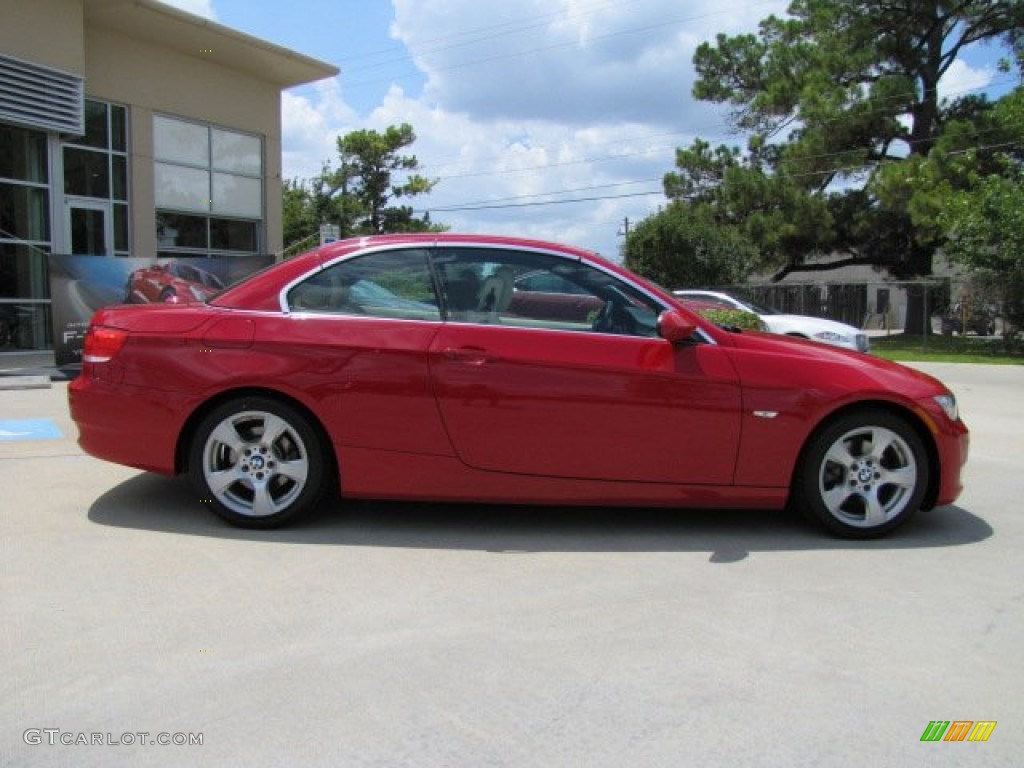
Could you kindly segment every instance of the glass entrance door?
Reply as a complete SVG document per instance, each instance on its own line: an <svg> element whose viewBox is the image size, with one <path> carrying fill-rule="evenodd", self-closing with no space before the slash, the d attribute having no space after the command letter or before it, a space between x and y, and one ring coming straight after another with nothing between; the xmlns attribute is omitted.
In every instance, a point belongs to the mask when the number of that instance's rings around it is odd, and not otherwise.
<svg viewBox="0 0 1024 768"><path fill-rule="evenodd" d="M113 251L113 242L110 203L94 201L67 200L66 205L66 242L72 255L111 255Z"/></svg>

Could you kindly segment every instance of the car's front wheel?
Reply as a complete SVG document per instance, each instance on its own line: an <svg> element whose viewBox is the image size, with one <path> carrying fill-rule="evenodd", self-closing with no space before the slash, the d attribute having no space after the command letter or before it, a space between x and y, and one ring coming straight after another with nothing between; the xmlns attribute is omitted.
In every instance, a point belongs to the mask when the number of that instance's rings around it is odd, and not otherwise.
<svg viewBox="0 0 1024 768"><path fill-rule="evenodd" d="M865 410L849 414L821 429L812 439L796 474L794 489L795 501L807 515L835 534L849 538L869 538L882 535L906 522L920 507L929 483L928 456L921 438L912 426L898 415L878 410Z"/></svg>
<svg viewBox="0 0 1024 768"><path fill-rule="evenodd" d="M303 413L288 404L267 397L252 397L231 401L216 408L201 421L191 447L190 470L193 481L217 514L234 525L249 528L272 528L291 520L317 503L324 491L326 474L324 453L315 428Z"/></svg>

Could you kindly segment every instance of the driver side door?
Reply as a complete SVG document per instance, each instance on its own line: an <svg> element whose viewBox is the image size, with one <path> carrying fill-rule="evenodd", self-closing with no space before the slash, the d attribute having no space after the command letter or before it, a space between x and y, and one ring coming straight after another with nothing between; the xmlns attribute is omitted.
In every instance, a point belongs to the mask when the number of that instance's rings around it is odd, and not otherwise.
<svg viewBox="0 0 1024 768"><path fill-rule="evenodd" d="M589 265L552 255L504 250L453 249L434 258L439 275L475 272L481 283L499 272L516 277L545 270L575 286L572 292L559 291L583 311L553 313L551 295L535 300L514 287L508 305L496 312L451 312L430 345L429 360L432 381L445 428L461 461L480 470L569 478L718 485L732 483L740 428L740 393L736 374L723 350L712 344L673 345L655 335L660 304L636 287Z"/></svg>

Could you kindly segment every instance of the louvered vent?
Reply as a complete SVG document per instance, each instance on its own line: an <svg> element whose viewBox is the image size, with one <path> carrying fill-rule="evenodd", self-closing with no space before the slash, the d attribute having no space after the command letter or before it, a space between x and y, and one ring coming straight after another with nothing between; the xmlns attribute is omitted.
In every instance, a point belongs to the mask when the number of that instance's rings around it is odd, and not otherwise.
<svg viewBox="0 0 1024 768"><path fill-rule="evenodd" d="M0 55L0 121L76 135L84 134L84 91L82 78L28 62Z"/></svg>

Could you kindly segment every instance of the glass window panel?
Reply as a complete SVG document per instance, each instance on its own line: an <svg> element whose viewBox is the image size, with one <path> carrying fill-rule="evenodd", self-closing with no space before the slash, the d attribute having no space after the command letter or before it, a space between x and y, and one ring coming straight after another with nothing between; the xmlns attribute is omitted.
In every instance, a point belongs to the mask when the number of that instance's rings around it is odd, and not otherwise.
<svg viewBox="0 0 1024 768"><path fill-rule="evenodd" d="M106 246L106 211L89 208L71 207L70 212L71 255L107 255Z"/></svg>
<svg viewBox="0 0 1024 768"><path fill-rule="evenodd" d="M127 158L119 155L111 155L112 171L112 196L114 200L128 201L127 186Z"/></svg>
<svg viewBox="0 0 1024 768"><path fill-rule="evenodd" d="M210 206L209 172L203 170L187 168L160 163L155 163L155 202L158 207L173 208L203 212L209 211Z"/></svg>
<svg viewBox="0 0 1024 768"><path fill-rule="evenodd" d="M125 252L129 251L129 242L128 205L123 205L115 204L112 206L113 212L114 238L114 245L115 251L121 251Z"/></svg>
<svg viewBox="0 0 1024 768"><path fill-rule="evenodd" d="M212 218L210 222L210 241L211 249L216 250L242 251L252 253L257 253L257 236L258 226L257 222Z"/></svg>
<svg viewBox="0 0 1024 768"><path fill-rule="evenodd" d="M0 301L0 351L8 351L13 348L14 344L15 331L18 320L18 314L17 305Z"/></svg>
<svg viewBox="0 0 1024 768"><path fill-rule="evenodd" d="M0 298L48 298L47 254L42 250L28 245L9 243L0 243Z"/></svg>
<svg viewBox="0 0 1024 768"><path fill-rule="evenodd" d="M0 230L4 231L4 236L33 241L49 241L48 197L47 190L19 185L0 183Z"/></svg>
<svg viewBox="0 0 1024 768"><path fill-rule="evenodd" d="M51 329L49 303L14 303L0 302L0 349L6 350L11 348L30 349L46 349L50 347Z"/></svg>
<svg viewBox="0 0 1024 768"><path fill-rule="evenodd" d="M84 137L75 137L69 142L81 146L87 146L105 150L109 149L109 143L107 113L107 104L100 102L86 100L84 113L86 133Z"/></svg>
<svg viewBox="0 0 1024 768"><path fill-rule="evenodd" d="M0 124L0 178L5 178L40 183L47 183L47 141L45 133Z"/></svg>
<svg viewBox="0 0 1024 768"><path fill-rule="evenodd" d="M288 295L289 306L294 310L340 314L423 320L440 320L440 313L425 251L414 250L379 253L342 262L316 274L291 290Z"/></svg>
<svg viewBox="0 0 1024 768"><path fill-rule="evenodd" d="M125 107L114 105L110 105L111 129L111 147L114 151L127 152L127 116Z"/></svg>
<svg viewBox="0 0 1024 768"><path fill-rule="evenodd" d="M261 180L228 174L213 173L213 198L212 211L219 213L258 218L262 218L262 189Z"/></svg>
<svg viewBox="0 0 1024 768"><path fill-rule="evenodd" d="M166 212L157 212L157 238L158 248L193 248L204 249L208 248L207 237L207 221L206 217L191 216Z"/></svg>
<svg viewBox="0 0 1024 768"><path fill-rule="evenodd" d="M109 183L108 154L104 153L70 147L65 147L63 155L64 159L64 193L71 195L109 199Z"/></svg>
<svg viewBox="0 0 1024 768"><path fill-rule="evenodd" d="M208 167L210 162L209 147L209 129L205 126L161 116L154 116L154 154L156 159L169 162Z"/></svg>
<svg viewBox="0 0 1024 768"><path fill-rule="evenodd" d="M262 176L262 161L261 142L259 138L235 132L213 128L212 133L212 163L213 169L256 176Z"/></svg>
<svg viewBox="0 0 1024 768"><path fill-rule="evenodd" d="M655 301L612 275L571 260L529 252L462 249L452 249L446 252L439 252L434 262L444 289L449 320L473 323L494 323L514 326L641 336L657 336L656 323L660 307ZM554 292L549 290L552 285L559 288Z"/></svg>

